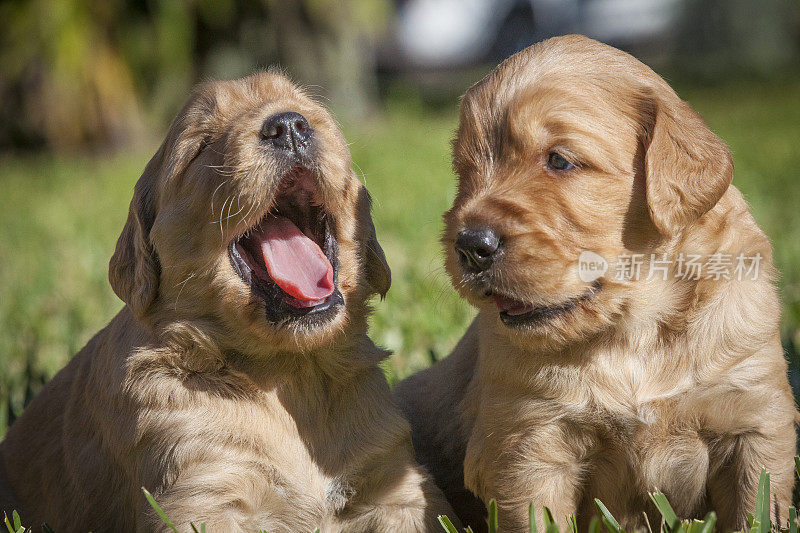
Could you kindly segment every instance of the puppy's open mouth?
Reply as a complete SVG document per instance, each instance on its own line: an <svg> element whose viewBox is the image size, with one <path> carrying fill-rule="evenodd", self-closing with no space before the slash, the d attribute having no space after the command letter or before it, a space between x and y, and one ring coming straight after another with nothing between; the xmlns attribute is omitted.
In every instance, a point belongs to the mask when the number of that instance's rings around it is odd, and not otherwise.
<svg viewBox="0 0 800 533"><path fill-rule="evenodd" d="M281 180L271 209L262 219L229 245L229 253L231 261L241 278L251 287L252 293L265 301L267 317L270 321L277 323L301 319L315 325L332 318L343 303L343 298L336 286L338 279L338 246L332 228L333 219L323 206L310 171L302 166L295 166Z"/></svg>
<svg viewBox="0 0 800 533"><path fill-rule="evenodd" d="M601 280L596 280L585 293L557 304L543 305L536 306L507 296L494 293L489 294L497 307L501 321L508 327L532 327L571 312L581 303L591 299L602 287Z"/></svg>

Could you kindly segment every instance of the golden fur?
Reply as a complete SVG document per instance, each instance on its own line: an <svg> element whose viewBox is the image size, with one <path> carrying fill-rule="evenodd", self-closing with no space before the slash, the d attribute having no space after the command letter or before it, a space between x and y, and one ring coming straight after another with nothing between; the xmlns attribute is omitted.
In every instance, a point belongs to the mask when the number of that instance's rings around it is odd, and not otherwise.
<svg viewBox="0 0 800 533"><path fill-rule="evenodd" d="M657 74L627 54L584 37L566 36L541 42L508 59L464 95L453 160L459 178L457 196L445 219L446 267L459 293L479 309L477 317L451 355L433 367L400 383L395 394L410 421L418 459L430 469L464 522L480 527L484 506L470 494L498 500L501 527L508 532L527 531L528 503L549 507L561 526L573 511L583 531L595 512L592 498L600 498L625 528L659 527L659 516L646 494L657 488L664 491L680 516L700 517L713 508L722 528L745 527L745 512L752 511L761 467L771 472L772 516L785 522L792 492L795 408L779 336L779 307L770 243L755 223L740 192L731 185L733 167L729 150ZM575 271L579 254L587 249L609 259L635 253L644 254L643 274L647 274L650 254L742 254L763 257L758 279L681 279L672 265L669 275L616 280L613 266L596 286L581 280ZM470 276L460 267L454 245L458 231L468 226L491 227L500 236L504 251L483 277ZM539 307L567 305L544 318L519 327L506 327L487 291ZM576 164L573 170L555 170L547 161L554 151Z"/></svg>
<svg viewBox="0 0 800 533"><path fill-rule="evenodd" d="M267 71L236 81L204 83L194 92L136 186L127 221L110 264L110 284L127 305L44 389L12 426L0 447L0 510L18 509L27 524L47 522L57 531L152 531L164 528L139 489L146 486L182 531L206 521L210 531L313 531L438 531L437 514L453 512L424 470L414 462L408 425L393 402L378 363L387 356L366 337L367 297L389 290L390 276L369 215L369 196L351 169L349 150L331 115L280 74ZM300 112L312 126L316 151L311 171L326 211L333 216L339 247L339 286L345 303L325 325L272 324L265 319L264 301L257 299L233 269L227 245L265 216L287 167L260 142L259 129L266 117L287 110Z"/></svg>

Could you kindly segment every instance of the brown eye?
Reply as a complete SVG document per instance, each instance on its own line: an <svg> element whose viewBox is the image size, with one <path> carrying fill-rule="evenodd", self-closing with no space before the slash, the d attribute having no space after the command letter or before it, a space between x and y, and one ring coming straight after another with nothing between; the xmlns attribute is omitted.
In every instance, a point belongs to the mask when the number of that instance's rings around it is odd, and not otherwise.
<svg viewBox="0 0 800 533"><path fill-rule="evenodd" d="M570 162L563 156L556 152L551 152L548 157L547 165L551 168L555 170L571 170L575 166Z"/></svg>

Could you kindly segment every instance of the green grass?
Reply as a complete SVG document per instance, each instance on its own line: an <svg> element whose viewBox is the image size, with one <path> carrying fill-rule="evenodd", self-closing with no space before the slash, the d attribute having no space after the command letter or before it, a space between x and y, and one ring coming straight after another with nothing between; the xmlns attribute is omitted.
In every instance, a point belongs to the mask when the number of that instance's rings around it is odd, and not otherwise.
<svg viewBox="0 0 800 533"><path fill-rule="evenodd" d="M16 415L41 382L54 374L121 306L106 282L107 264L124 221L134 182L158 143L154 142L115 156L102 158L49 156L0 157L0 413L0 436L3 432L7 403ZM474 312L458 299L443 271L440 246L441 216L453 199L455 181L450 168L450 140L458 119L456 101L446 109L431 111L408 97L392 99L384 116L365 127L344 127L355 160L375 200L374 216L379 237L393 271L393 286L384 302L377 302L370 329L375 341L396 353L386 364L387 374L392 381L430 364L432 358L444 358L463 332ZM687 85L679 90L732 148L737 171L734 181L751 203L755 217L773 241L777 263L782 272L781 289L784 304L783 335L800 344L800 154L797 143L800 132L800 82L730 84L711 88Z"/></svg>

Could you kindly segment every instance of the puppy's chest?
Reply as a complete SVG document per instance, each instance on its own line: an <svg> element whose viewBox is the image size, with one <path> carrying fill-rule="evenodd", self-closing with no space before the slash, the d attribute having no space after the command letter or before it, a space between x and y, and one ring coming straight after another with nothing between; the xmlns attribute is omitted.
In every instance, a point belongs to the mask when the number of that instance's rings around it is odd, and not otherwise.
<svg viewBox="0 0 800 533"><path fill-rule="evenodd" d="M674 418L681 409L681 401L695 385L690 372L660 364L655 357L649 360L645 357L613 357L617 354L600 355L583 373L581 392L584 410L593 415L600 415L598 420L610 422L610 429L617 428L633 431L641 427L658 425L668 419Z"/></svg>
<svg viewBox="0 0 800 533"><path fill-rule="evenodd" d="M224 447L224 476L235 472L241 498L253 512L253 523L269 530L305 530L310 525L321 526L333 520L346 506L354 491L342 462L337 460L338 449L335 443L325 444L316 424L299 424L278 402L269 400L262 403L241 406L237 414L218 437L217 444ZM235 442L229 441L235 435Z"/></svg>
<svg viewBox="0 0 800 533"><path fill-rule="evenodd" d="M698 384L694 381L690 372L684 369L677 369L643 357L622 357L616 353L595 355L588 365L547 365L510 386L488 388L494 397L499 391L504 400L497 405L512 403L517 404L522 424L527 417L530 423L538 424L547 419L566 421L571 420L592 426L599 424L611 428L634 428L639 426L656 424L666 416L671 417L689 391L697 391Z"/></svg>
<svg viewBox="0 0 800 533"><path fill-rule="evenodd" d="M578 376L552 381L531 397L531 436L535 443L537 434L560 435L576 461L583 464L588 475L587 480L596 494L614 486L613 479L625 478L638 481L638 485L652 490L656 487L678 491L685 495L688 502L694 502L703 489L709 460L707 444L697 409L688 399L704 387L693 381L691 373L661 364L654 358L650 360L628 358L625 365L618 364L620 357L596 358L596 364L583 368ZM537 413L549 413L551 418L536 419ZM608 494L608 498L614 499L618 495Z"/></svg>
<svg viewBox="0 0 800 533"><path fill-rule="evenodd" d="M585 473L582 491L605 501L618 502L621 509L630 501L646 497L646 491L658 488L676 492L675 501L685 509L693 509L703 492L709 464L708 447L700 427L701 421L685 399L700 387L674 371L664 372L646 363L621 368L602 360L598 366L582 367L578 373L574 368L551 369L531 382L525 395L504 396L502 401L484 403L479 409L479 439L473 435L475 457L526 457L532 473L540 469L547 470L551 461L558 465L571 464ZM618 479L630 479L630 486L647 488L636 495L617 493ZM465 476L493 476L499 465L492 463L481 473L468 467ZM517 401L513 419L507 417L509 401ZM519 464L515 462L512 469L519 470Z"/></svg>

